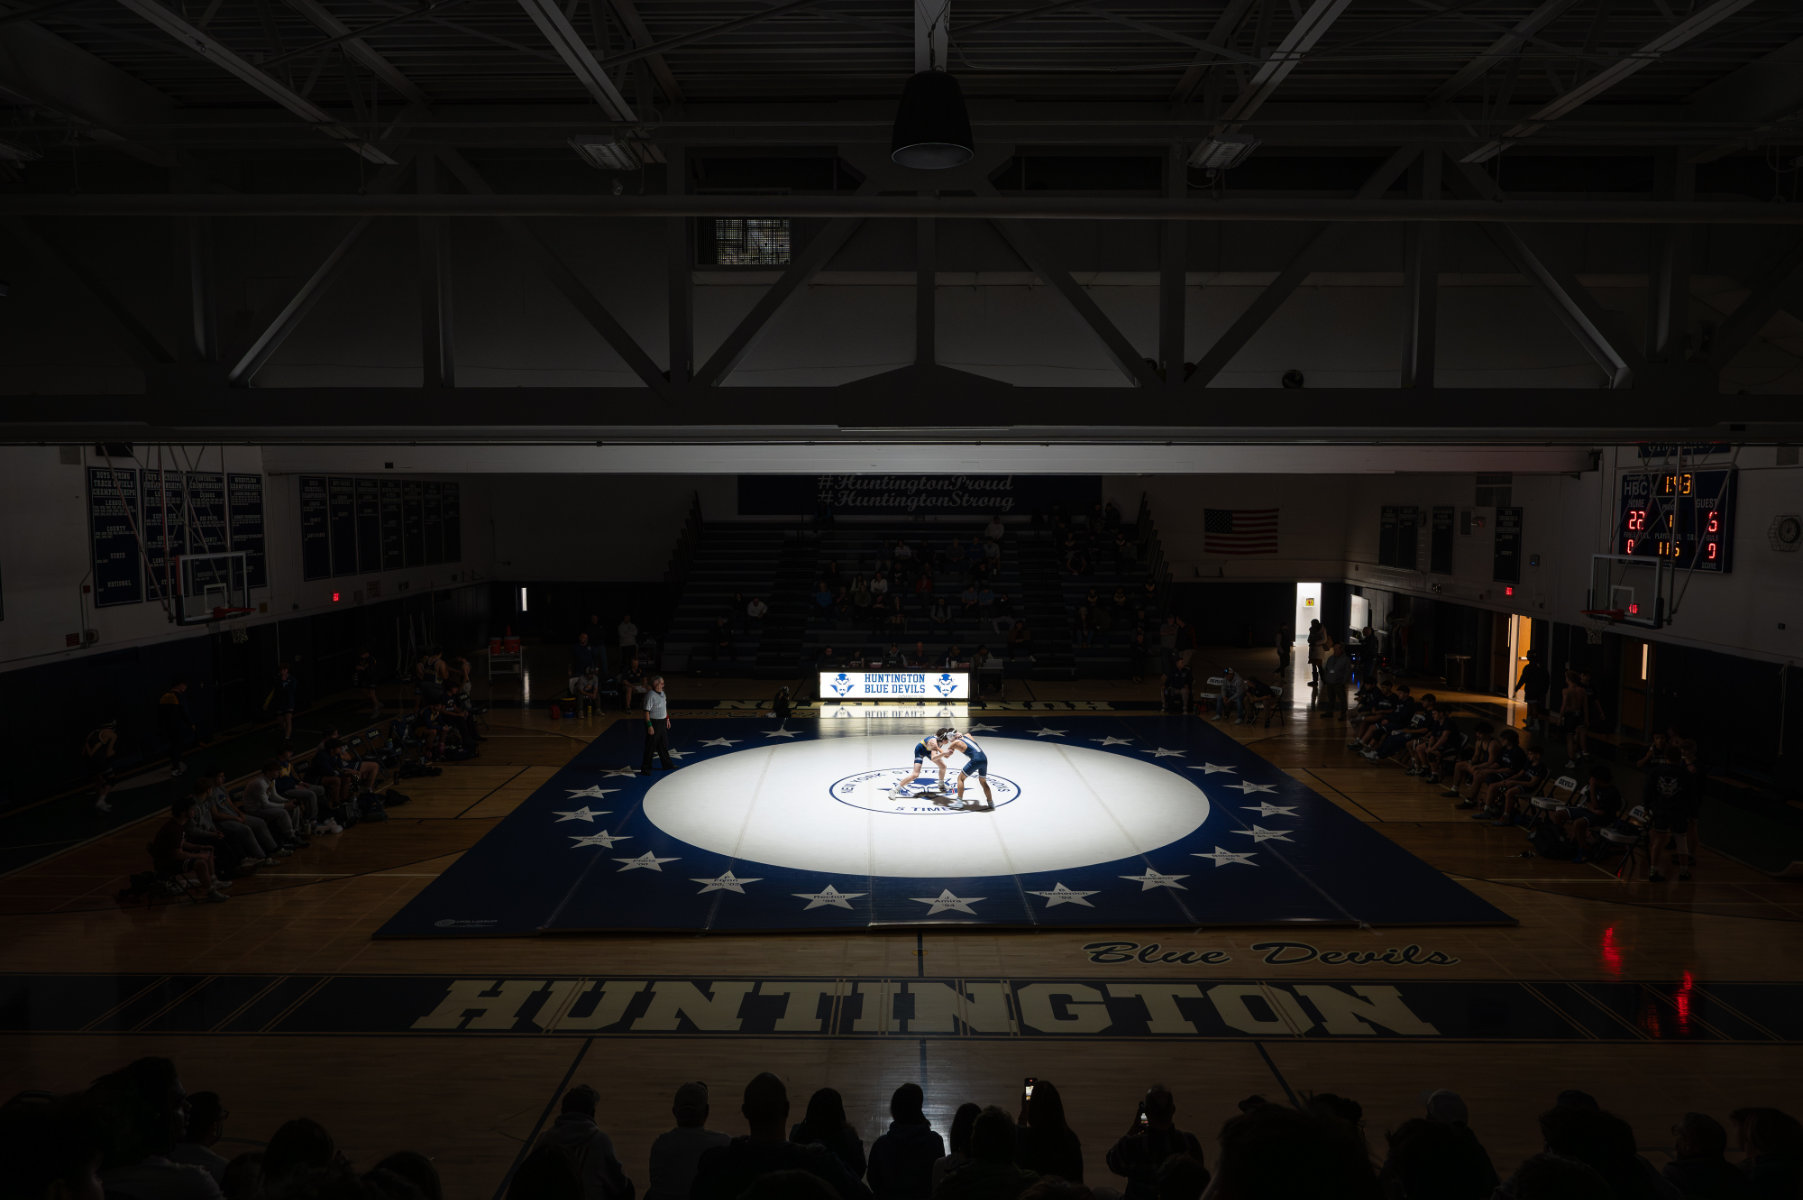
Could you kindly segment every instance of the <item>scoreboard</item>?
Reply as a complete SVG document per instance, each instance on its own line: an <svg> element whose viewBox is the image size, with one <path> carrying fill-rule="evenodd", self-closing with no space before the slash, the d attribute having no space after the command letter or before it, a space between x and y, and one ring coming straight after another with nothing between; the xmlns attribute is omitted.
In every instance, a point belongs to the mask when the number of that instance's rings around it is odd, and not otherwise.
<svg viewBox="0 0 1803 1200"><path fill-rule="evenodd" d="M1625 556L1665 558L1679 568L1725 573L1731 569L1736 479L1733 467L1708 470L1625 473L1621 480L1616 553Z"/></svg>

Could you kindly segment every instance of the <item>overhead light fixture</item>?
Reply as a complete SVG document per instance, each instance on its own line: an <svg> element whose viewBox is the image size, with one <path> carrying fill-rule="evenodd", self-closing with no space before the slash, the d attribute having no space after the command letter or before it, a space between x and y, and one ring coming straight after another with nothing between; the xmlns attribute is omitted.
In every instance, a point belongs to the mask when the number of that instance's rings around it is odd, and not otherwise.
<svg viewBox="0 0 1803 1200"><path fill-rule="evenodd" d="M569 144L590 166L607 171L637 171L641 164L639 158L630 144L608 135L576 135L569 138Z"/></svg>
<svg viewBox="0 0 1803 1200"><path fill-rule="evenodd" d="M908 80L898 106L892 130L892 161L901 166L926 170L939 170L962 166L974 157L972 130L961 90L955 78L945 72L928 70L917 73Z"/></svg>
<svg viewBox="0 0 1803 1200"><path fill-rule="evenodd" d="M1218 170L1226 170L1242 164L1260 144L1261 140L1251 135L1234 133L1212 136L1199 144L1189 157L1188 164L1191 168Z"/></svg>

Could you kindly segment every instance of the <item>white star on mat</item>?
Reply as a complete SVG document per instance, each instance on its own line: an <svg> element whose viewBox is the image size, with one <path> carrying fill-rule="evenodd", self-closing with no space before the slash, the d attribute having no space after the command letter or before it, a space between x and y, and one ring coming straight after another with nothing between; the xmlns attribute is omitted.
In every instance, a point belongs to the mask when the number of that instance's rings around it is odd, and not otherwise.
<svg viewBox="0 0 1803 1200"><path fill-rule="evenodd" d="M1223 785L1228 788L1241 791L1243 795L1259 793L1274 793L1276 789L1273 785L1260 784L1242 781L1237 783Z"/></svg>
<svg viewBox="0 0 1803 1200"><path fill-rule="evenodd" d="M760 881L760 878L738 878L729 870L716 878L693 878L692 881L703 884L699 894L717 891L729 891L744 895L743 885Z"/></svg>
<svg viewBox="0 0 1803 1200"><path fill-rule="evenodd" d="M1263 817L1270 817L1275 815L1294 816L1297 807L1292 806L1288 807L1272 804L1268 802L1262 802L1258 806L1241 806L1244 810L1257 812Z"/></svg>
<svg viewBox="0 0 1803 1200"><path fill-rule="evenodd" d="M1100 738L1095 738L1091 740L1100 744L1104 747L1114 745L1128 745L1135 739L1126 739L1107 736Z"/></svg>
<svg viewBox="0 0 1803 1200"><path fill-rule="evenodd" d="M1225 865L1257 865L1250 861L1253 856L1253 852L1229 852L1217 845L1212 853L1193 853L1193 856L1212 860L1218 868Z"/></svg>
<svg viewBox="0 0 1803 1200"><path fill-rule="evenodd" d="M791 738L799 736L799 731L783 729L764 731L763 736L775 738Z"/></svg>
<svg viewBox="0 0 1803 1200"><path fill-rule="evenodd" d="M1148 867L1142 875L1134 876L1120 876L1120 878L1141 883L1143 892L1159 886L1182 890L1188 890L1176 881L1189 877L1187 875L1161 874Z"/></svg>
<svg viewBox="0 0 1803 1200"><path fill-rule="evenodd" d="M1094 891L1076 891L1069 889L1059 881L1051 891L1029 891L1029 894L1047 898L1047 908L1055 907L1061 904L1070 903L1093 908L1093 904L1085 898L1098 893Z"/></svg>
<svg viewBox="0 0 1803 1200"><path fill-rule="evenodd" d="M612 849L615 842L622 840L630 840L630 835L615 835L605 831L580 837L572 837L573 848L600 846L601 848Z"/></svg>
<svg viewBox="0 0 1803 1200"><path fill-rule="evenodd" d="M729 747L741 739L719 738L703 740L700 745L704 747Z"/></svg>
<svg viewBox="0 0 1803 1200"><path fill-rule="evenodd" d="M625 864L621 869L622 872L637 869L648 869L661 872L660 864L666 862L677 861L677 857L658 857L651 851L635 859L619 858L613 860Z"/></svg>
<svg viewBox="0 0 1803 1200"><path fill-rule="evenodd" d="M969 732L1000 732L1001 727L988 724L974 724L967 727Z"/></svg>
<svg viewBox="0 0 1803 1200"><path fill-rule="evenodd" d="M1287 831L1272 831L1255 824L1250 830L1233 830L1232 832L1254 837L1256 843L1262 843L1268 840L1279 840L1290 841Z"/></svg>
<svg viewBox="0 0 1803 1200"><path fill-rule="evenodd" d="M602 772L603 777L631 777L635 776L636 772L634 768L629 766L620 768L604 769Z"/></svg>
<svg viewBox="0 0 1803 1200"><path fill-rule="evenodd" d="M937 898L909 898L917 902L929 905L928 916L935 915L943 911L953 910L976 915L971 905L987 898L980 897L959 897L951 893L949 889L943 889Z"/></svg>
<svg viewBox="0 0 1803 1200"><path fill-rule="evenodd" d="M609 814L609 810L593 810L586 805L576 810L555 810L558 819L555 823L578 820L589 823L593 822L596 817Z"/></svg>
<svg viewBox="0 0 1803 1200"><path fill-rule="evenodd" d="M593 798L600 799L609 794L612 794L619 789L603 789L596 785L592 785L586 788L580 789L565 788L569 799L580 798Z"/></svg>
<svg viewBox="0 0 1803 1200"><path fill-rule="evenodd" d="M1037 737L1052 736L1060 736L1068 732L1061 729L1053 729L1046 726L1036 730L1031 730L1025 731L1033 734Z"/></svg>
<svg viewBox="0 0 1803 1200"><path fill-rule="evenodd" d="M1211 776L1216 773L1236 773L1236 767L1208 763L1199 765L1193 765L1186 768L1187 769L1204 771L1206 776Z"/></svg>
<svg viewBox="0 0 1803 1200"><path fill-rule="evenodd" d="M1161 747L1152 750L1142 751L1153 755L1155 759L1161 759L1167 757L1180 757L1185 756L1186 752L1179 750L1173 750Z"/></svg>
<svg viewBox="0 0 1803 1200"><path fill-rule="evenodd" d="M822 891L815 893L793 893L792 895L809 901L803 911L807 911L820 907L829 906L851 910L850 900L867 895L867 893L841 893L834 886L829 884Z"/></svg>

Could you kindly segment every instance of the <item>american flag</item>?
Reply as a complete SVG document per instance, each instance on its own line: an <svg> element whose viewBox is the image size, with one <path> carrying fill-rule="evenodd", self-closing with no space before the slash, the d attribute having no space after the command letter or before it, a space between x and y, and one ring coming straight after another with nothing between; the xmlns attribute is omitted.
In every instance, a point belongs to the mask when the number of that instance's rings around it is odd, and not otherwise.
<svg viewBox="0 0 1803 1200"><path fill-rule="evenodd" d="M1278 549L1278 509L1224 509L1206 508L1204 524L1204 553L1234 555L1275 554Z"/></svg>

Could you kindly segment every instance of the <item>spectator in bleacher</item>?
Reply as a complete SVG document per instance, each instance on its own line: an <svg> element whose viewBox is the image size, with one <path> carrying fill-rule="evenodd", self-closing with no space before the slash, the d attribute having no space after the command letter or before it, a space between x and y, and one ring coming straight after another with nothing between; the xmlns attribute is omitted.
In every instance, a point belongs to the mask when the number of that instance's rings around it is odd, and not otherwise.
<svg viewBox="0 0 1803 1200"><path fill-rule="evenodd" d="M968 581L958 597L961 608L961 615L968 618L976 615L980 608L980 593L974 581Z"/></svg>
<svg viewBox="0 0 1803 1200"><path fill-rule="evenodd" d="M1092 645L1094 638L1094 630L1087 605L1079 604L1076 609L1072 619L1072 631L1074 644L1081 647Z"/></svg>
<svg viewBox="0 0 1803 1200"><path fill-rule="evenodd" d="M890 1105L891 1123L887 1131L874 1142L869 1153L867 1180L876 1200L926 1200L931 1195L933 1166L945 1153L944 1140L933 1130L923 1111L924 1095L919 1085L909 1082L901 1085L893 1091Z"/></svg>
<svg viewBox="0 0 1803 1200"><path fill-rule="evenodd" d="M280 1196L293 1184L308 1178L311 1173L329 1169L344 1162L330 1133L319 1122L306 1118L296 1118L284 1122L271 1137L264 1152L263 1175L265 1195Z"/></svg>
<svg viewBox="0 0 1803 1200"><path fill-rule="evenodd" d="M866 1158L861 1139L846 1117L842 1096L837 1090L829 1087L817 1089L811 1096L803 1120L791 1127L789 1141L801 1145L817 1144L824 1147L834 1155L854 1179L865 1175Z"/></svg>
<svg viewBox="0 0 1803 1200"><path fill-rule="evenodd" d="M1663 1167L1662 1176L1687 1200L1754 1200L1756 1194L1748 1174L1726 1161L1727 1132L1719 1122L1705 1114L1688 1111L1671 1129L1674 1139L1673 1158Z"/></svg>
<svg viewBox="0 0 1803 1200"><path fill-rule="evenodd" d="M947 1154L932 1164L930 1180L930 1190L936 1192L947 1176L970 1161L970 1145L973 1127L983 1108L975 1103L965 1102L956 1110L947 1139L949 1149Z"/></svg>
<svg viewBox="0 0 1803 1200"><path fill-rule="evenodd" d="M1729 1113L1736 1129L1738 1145L1743 1155L1742 1169L1753 1185L1753 1191L1758 1200L1789 1200L1803 1193L1803 1128L1795 1118L1775 1108L1742 1108Z"/></svg>
<svg viewBox="0 0 1803 1200"><path fill-rule="evenodd" d="M908 620L900 596L890 596L884 624L891 636L905 635L909 627Z"/></svg>
<svg viewBox="0 0 1803 1200"><path fill-rule="evenodd" d="M599 688L599 677L594 667L590 666L584 670L582 674L571 678L571 693L575 700L578 715L594 715L598 710Z"/></svg>
<svg viewBox="0 0 1803 1200"><path fill-rule="evenodd" d="M1361 1137L1344 1122L1326 1115L1302 1112L1278 1104L1263 1104L1226 1121L1219 1134L1220 1151L1209 1193L1214 1200L1298 1200L1302 1197L1333 1197L1337 1200L1378 1200L1382 1195Z"/></svg>
<svg viewBox="0 0 1803 1200"><path fill-rule="evenodd" d="M1204 1152L1197 1137L1174 1127L1175 1108L1174 1095L1160 1083L1147 1090L1141 1104L1145 1125L1138 1122L1107 1151L1106 1162L1110 1171L1127 1179L1122 1200L1158 1200L1158 1174L1166 1160L1177 1155L1188 1155L1200 1164Z"/></svg>
<svg viewBox="0 0 1803 1200"><path fill-rule="evenodd" d="M413 1188L414 1193L386 1192L394 1200L443 1200L443 1185L432 1159L418 1152L405 1150L392 1153L379 1162L372 1173L363 1177L367 1183L376 1172L387 1172ZM228 1193L228 1200L238 1199Z"/></svg>
<svg viewBox="0 0 1803 1200"><path fill-rule="evenodd" d="M315 835L343 833L343 828L324 802L324 790L302 782L294 767L292 750L284 747L277 755L277 775L274 782L275 790L286 799L302 801L318 818L312 831Z"/></svg>
<svg viewBox="0 0 1803 1200"><path fill-rule="evenodd" d="M172 1162L202 1168L223 1188L227 1160L213 1149L223 1135L226 1112L217 1093L209 1091L191 1093L187 1098L186 1128L182 1139L167 1154Z"/></svg>
<svg viewBox="0 0 1803 1200"><path fill-rule="evenodd" d="M955 669L962 664L967 665L967 660L961 646L952 643L947 649L941 660L941 665L947 669Z"/></svg>
<svg viewBox="0 0 1803 1200"><path fill-rule="evenodd" d="M758 595L753 595L746 604L745 613L748 630L760 629L768 610L766 602Z"/></svg>
<svg viewBox="0 0 1803 1200"><path fill-rule="evenodd" d="M302 831L310 830L314 822L310 814L300 808L300 802L284 800L274 789L273 782L280 769L276 762L268 761L248 779L241 794L243 812L264 822L282 846L291 850L306 847L309 843Z"/></svg>
<svg viewBox="0 0 1803 1200"><path fill-rule="evenodd" d="M1039 1175L1050 1175L1078 1184L1083 1183L1083 1159L1080 1141L1067 1122L1060 1092L1050 1080L1040 1079L1034 1085L1031 1096L1023 1100L1018 1126L1015 1161L1018 1165Z"/></svg>
<svg viewBox="0 0 1803 1200"><path fill-rule="evenodd" d="M213 852L201 843L189 839L189 828L196 803L193 796L177 798L171 806L170 815L152 839L151 850L153 865L158 872L170 876L193 874L205 892L207 902L224 901L227 884L219 880L215 874Z"/></svg>
<svg viewBox="0 0 1803 1200"><path fill-rule="evenodd" d="M1117 586L1110 599L1118 623L1125 621L1131 612L1131 603L1123 586Z"/></svg>
<svg viewBox="0 0 1803 1200"><path fill-rule="evenodd" d="M92 781L96 787L95 810L106 814L112 810L107 798L115 783L113 766L117 745L117 720L108 720L91 730L84 738L80 752Z"/></svg>
<svg viewBox="0 0 1803 1200"><path fill-rule="evenodd" d="M1033 636L1027 621L1023 618L1015 621L1008 635L1009 657L1018 661L1030 659L1033 647Z"/></svg>
<svg viewBox="0 0 1803 1200"><path fill-rule="evenodd" d="M0 1160L7 1168L0 1192L10 1200L103 1200L103 1186L98 1176L102 1156L103 1136L87 1098L79 1096L61 1098L24 1094L0 1106Z"/></svg>
<svg viewBox="0 0 1803 1200"><path fill-rule="evenodd" d="M159 734L168 749L171 778L179 777L186 769L183 757L188 748L197 742L197 728L186 707L185 698L188 688L186 681L178 680L162 693L157 704L157 723Z"/></svg>
<svg viewBox="0 0 1803 1200"><path fill-rule="evenodd" d="M884 570L879 568L870 580L869 589L874 603L882 603L886 601L890 587L890 582Z"/></svg>
<svg viewBox="0 0 1803 1200"><path fill-rule="evenodd" d="M835 600L834 594L823 578L816 580L812 594L812 598L817 614L823 617L833 611Z"/></svg>
<svg viewBox="0 0 1803 1200"><path fill-rule="evenodd" d="M923 669L932 665L932 660L923 641L917 641L907 655L907 664L910 668Z"/></svg>
<svg viewBox="0 0 1803 1200"><path fill-rule="evenodd" d="M728 1135L705 1127L710 1110L707 1085L701 1081L682 1084L676 1091L672 1106L676 1127L656 1137L650 1150L649 1167L649 1187L644 1200L689 1200L700 1159L710 1150L727 1145L732 1140Z"/></svg>
<svg viewBox="0 0 1803 1200"><path fill-rule="evenodd" d="M626 1176L610 1138L597 1127L595 1116L600 1094L593 1088L581 1083L564 1093L559 1117L540 1137L538 1145L559 1147L577 1164L582 1200L632 1200L635 1185Z"/></svg>
<svg viewBox="0 0 1803 1200"><path fill-rule="evenodd" d="M96 1115L105 1139L100 1179L110 1200L219 1200L219 1188L212 1176L200 1168L176 1163L167 1156L186 1131L187 1096L173 1063L167 1058L146 1057L95 1080L85 1099Z"/></svg>
<svg viewBox="0 0 1803 1200"><path fill-rule="evenodd" d="M257 815L245 813L234 804L226 787L224 770L208 767L202 771L196 785L200 803L208 806L214 824L224 836L232 839L251 859L288 857L292 852L284 847L265 821ZM246 838L241 830L248 831L250 838ZM249 849L254 842L256 850Z"/></svg>
<svg viewBox="0 0 1803 1200"><path fill-rule="evenodd" d="M571 655L570 665L572 678L582 675L591 669L598 669L600 664L598 649L591 641L588 632L579 633Z"/></svg>
<svg viewBox="0 0 1803 1200"><path fill-rule="evenodd" d="M929 568L923 567L914 582L913 589L917 602L924 606L930 602L935 586L935 582Z"/></svg>
<svg viewBox="0 0 1803 1200"><path fill-rule="evenodd" d="M735 645L729 620L725 617L718 617L709 636L710 663L716 664L723 658L732 659L736 657Z"/></svg>
<svg viewBox="0 0 1803 1200"><path fill-rule="evenodd" d="M1589 778L1583 789L1581 804L1573 810L1565 821L1565 833L1575 850L1574 862L1582 862L1597 849L1596 829L1610 827L1620 819L1623 808L1622 792L1614 785L1611 769L1603 764L1593 764L1589 770Z"/></svg>
<svg viewBox="0 0 1803 1200"><path fill-rule="evenodd" d="M803 1170L822 1179L844 1200L869 1200L870 1193L830 1150L818 1144L798 1144L785 1138L785 1124L790 1108L785 1086L778 1077L764 1072L746 1084L741 1110L749 1128L749 1135L732 1139L727 1145L710 1150L701 1157L691 1193L692 1200L736 1200L761 1176L784 1170Z"/></svg>
<svg viewBox="0 0 1803 1200"><path fill-rule="evenodd" d="M943 596L934 596L929 609L928 618L935 631L942 631L951 624L951 613Z"/></svg>
<svg viewBox="0 0 1803 1200"><path fill-rule="evenodd" d="M1132 681L1136 683L1141 682L1148 671L1153 658L1153 649L1144 630L1138 630L1134 634L1128 649Z"/></svg>
<svg viewBox="0 0 1803 1200"><path fill-rule="evenodd" d="M1038 1177L1034 1172L1016 1164L1017 1134L1015 1123L1004 1110L992 1106L982 1110L972 1123L969 1145L969 1161L947 1172L933 1192L932 1200L1012 1200L1033 1185Z"/></svg>
<svg viewBox="0 0 1803 1200"><path fill-rule="evenodd" d="M630 614L625 614L617 627L617 644L623 653L630 651L636 652L638 647L639 633L638 627L633 622Z"/></svg>
<svg viewBox="0 0 1803 1200"><path fill-rule="evenodd" d="M983 531L983 535L986 540L993 542L999 542L1005 534L1005 528L999 514L990 517Z"/></svg>
<svg viewBox="0 0 1803 1200"><path fill-rule="evenodd" d="M1400 1197L1431 1197L1437 1200L1490 1200L1497 1181L1487 1159L1473 1153L1474 1143L1454 1126L1425 1118L1415 1118L1405 1122L1387 1135L1387 1154L1379 1176L1391 1194Z"/></svg>

